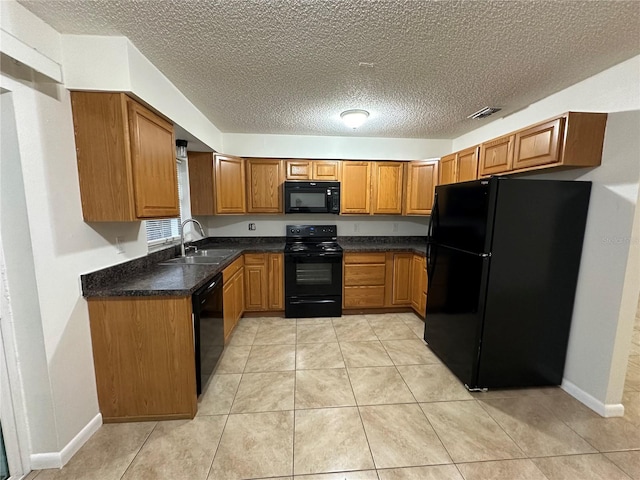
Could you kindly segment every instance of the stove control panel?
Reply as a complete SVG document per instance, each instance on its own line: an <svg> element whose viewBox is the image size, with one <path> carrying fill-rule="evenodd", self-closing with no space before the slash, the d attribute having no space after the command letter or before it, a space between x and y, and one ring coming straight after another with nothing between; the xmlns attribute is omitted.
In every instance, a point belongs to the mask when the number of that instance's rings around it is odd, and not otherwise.
<svg viewBox="0 0 640 480"><path fill-rule="evenodd" d="M319 237L337 237L337 225L286 225L286 237L300 237L304 238Z"/></svg>

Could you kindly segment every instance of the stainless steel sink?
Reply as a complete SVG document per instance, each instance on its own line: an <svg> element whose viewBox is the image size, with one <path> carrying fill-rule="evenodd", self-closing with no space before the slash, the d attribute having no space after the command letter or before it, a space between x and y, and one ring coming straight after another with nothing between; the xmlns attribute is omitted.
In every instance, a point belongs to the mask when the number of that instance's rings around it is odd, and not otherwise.
<svg viewBox="0 0 640 480"><path fill-rule="evenodd" d="M185 257L179 257L161 262L160 265L217 265L223 262L226 258L235 253L235 250L227 249L205 249L191 253Z"/></svg>

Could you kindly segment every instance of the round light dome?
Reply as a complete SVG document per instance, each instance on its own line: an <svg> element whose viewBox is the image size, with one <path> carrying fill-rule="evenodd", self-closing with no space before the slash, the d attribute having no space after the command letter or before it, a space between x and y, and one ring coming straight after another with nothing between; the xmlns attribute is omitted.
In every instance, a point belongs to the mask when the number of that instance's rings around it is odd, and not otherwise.
<svg viewBox="0 0 640 480"><path fill-rule="evenodd" d="M369 112L359 109L353 109L342 112L340 116L344 123L350 128L356 129L364 123L367 119L369 115Z"/></svg>

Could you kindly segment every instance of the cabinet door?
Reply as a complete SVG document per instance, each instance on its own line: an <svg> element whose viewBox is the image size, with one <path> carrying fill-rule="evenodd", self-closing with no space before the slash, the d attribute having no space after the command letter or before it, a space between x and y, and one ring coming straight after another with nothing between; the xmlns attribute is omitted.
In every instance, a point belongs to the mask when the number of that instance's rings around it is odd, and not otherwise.
<svg viewBox="0 0 640 480"><path fill-rule="evenodd" d="M250 159L247 162L247 181L248 200L247 211L251 213L283 213L282 200L282 160Z"/></svg>
<svg viewBox="0 0 640 480"><path fill-rule="evenodd" d="M410 287L411 283L411 271L413 255L410 253L395 253L393 256L393 269L392 292L392 305L411 305L411 291Z"/></svg>
<svg viewBox="0 0 640 480"><path fill-rule="evenodd" d="M283 259L284 255L281 253L272 253L267 255L268 269L268 310L284 310L284 263Z"/></svg>
<svg viewBox="0 0 640 480"><path fill-rule="evenodd" d="M242 269L237 272L235 281L234 282L234 287L235 303L234 301L235 310L234 327L238 321L242 316L245 310L244 299L245 296L244 291L244 269Z"/></svg>
<svg viewBox="0 0 640 480"><path fill-rule="evenodd" d="M480 145L479 177L487 176L499 173L503 173L512 170L513 164L513 152L514 136L510 135L487 142Z"/></svg>
<svg viewBox="0 0 640 480"><path fill-rule="evenodd" d="M261 311L267 309L268 297L268 290L267 292L268 281L266 259L264 254L245 254L245 265L244 269L245 277L245 309L249 311Z"/></svg>
<svg viewBox="0 0 640 480"><path fill-rule="evenodd" d="M406 188L406 192L404 206L404 213L407 215L430 215L434 199L435 187L437 183L438 175L438 161L416 161L407 163Z"/></svg>
<svg viewBox="0 0 640 480"><path fill-rule="evenodd" d="M564 124L564 118L558 118L554 120L517 133L515 136L515 144L513 170L517 169L544 165L560 161L560 141Z"/></svg>
<svg viewBox="0 0 640 480"><path fill-rule="evenodd" d="M214 196L214 163L213 154L209 152L188 152L189 185L190 189L191 215L211 215L215 214Z"/></svg>
<svg viewBox="0 0 640 480"><path fill-rule="evenodd" d="M411 273L411 305L413 309L421 315L425 315L421 308L424 282L421 277L426 276L422 259L422 257L414 254L412 258Z"/></svg>
<svg viewBox="0 0 640 480"><path fill-rule="evenodd" d="M309 180L311 177L311 169L309 160L286 160L286 180Z"/></svg>
<svg viewBox="0 0 640 480"><path fill-rule="evenodd" d="M403 182L404 162L373 162L372 187L372 214L402 214Z"/></svg>
<svg viewBox="0 0 640 480"><path fill-rule="evenodd" d="M223 311L224 333L225 343L230 335L236 322L236 299L234 278L232 277L229 281L224 283L223 290Z"/></svg>
<svg viewBox="0 0 640 480"><path fill-rule="evenodd" d="M236 157L217 155L215 157L215 186L216 214L241 214L246 212L245 173L245 164L243 159Z"/></svg>
<svg viewBox="0 0 640 480"><path fill-rule="evenodd" d="M319 160L312 162L312 179L316 180L325 181L339 181L339 171L340 163L338 160L332 161Z"/></svg>
<svg viewBox="0 0 640 480"><path fill-rule="evenodd" d="M478 153L479 147L477 146L457 152L457 171L456 182L463 182L477 179L478 161Z"/></svg>
<svg viewBox="0 0 640 480"><path fill-rule="evenodd" d="M342 161L341 189L341 214L370 214L370 203L371 191L370 187L371 181L371 162Z"/></svg>
<svg viewBox="0 0 640 480"><path fill-rule="evenodd" d="M129 133L131 137L131 156L136 216L141 219L146 218L177 217L179 213L179 206L175 152L175 139L173 129L173 125L134 101L128 99L129 127Z"/></svg>
<svg viewBox="0 0 640 480"><path fill-rule="evenodd" d="M456 173L457 156L455 153L450 155L445 156L440 159L439 168L439 179L438 184L441 185L453 183L457 182Z"/></svg>

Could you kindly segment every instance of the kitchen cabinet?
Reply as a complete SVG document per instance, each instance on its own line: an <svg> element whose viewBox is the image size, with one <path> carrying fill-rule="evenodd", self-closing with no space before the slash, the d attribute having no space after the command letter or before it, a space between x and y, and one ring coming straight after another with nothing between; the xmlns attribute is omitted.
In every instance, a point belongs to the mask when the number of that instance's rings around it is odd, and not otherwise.
<svg viewBox="0 0 640 480"><path fill-rule="evenodd" d="M204 215L215 215L214 188L214 160L213 153L207 152L190 152L188 154L188 162L191 213L193 216Z"/></svg>
<svg viewBox="0 0 640 480"><path fill-rule="evenodd" d="M252 158L246 160L247 180L247 191L248 195L247 212L252 213L283 213L282 193L283 171L283 164L281 160L275 159L256 159Z"/></svg>
<svg viewBox="0 0 640 480"><path fill-rule="evenodd" d="M398 215L402 213L404 162L372 162L372 189L371 214L383 214L387 215L394 214Z"/></svg>
<svg viewBox="0 0 640 480"><path fill-rule="evenodd" d="M559 169L581 167L595 167L601 164L602 151L607 118L607 113L568 112L559 116L519 130L508 135L480 144L479 176L486 176L494 174L503 174L518 173L550 168Z"/></svg>
<svg viewBox="0 0 640 480"><path fill-rule="evenodd" d="M371 184L371 162L349 161L342 161L341 184L341 214L370 214Z"/></svg>
<svg viewBox="0 0 640 480"><path fill-rule="evenodd" d="M245 163L242 158L225 155L215 155L215 173L214 180L215 208L216 214L241 214L246 213L246 176Z"/></svg>
<svg viewBox="0 0 640 480"><path fill-rule="evenodd" d="M317 160L291 159L285 161L286 167L286 180L304 180L333 181L338 181L340 177L340 162L337 160Z"/></svg>
<svg viewBox="0 0 640 480"><path fill-rule="evenodd" d="M427 276L426 265L426 259L423 255L412 254L411 271L411 307L422 317L424 317L426 308Z"/></svg>
<svg viewBox="0 0 640 480"><path fill-rule="evenodd" d="M479 146L475 146L461 151L450 154L441 158L439 164L439 185L475 180L477 178L478 162L478 154Z"/></svg>
<svg viewBox="0 0 640 480"><path fill-rule="evenodd" d="M508 135L480 144L479 176L482 177L508 172L512 169L513 161L513 153L514 135Z"/></svg>
<svg viewBox="0 0 640 480"><path fill-rule="evenodd" d="M177 217L179 213L174 131L171 123L123 93L73 91L71 96L79 181L84 221L132 221L157 218Z"/></svg>
<svg viewBox="0 0 640 480"><path fill-rule="evenodd" d="M393 261L392 265L393 271L391 289L391 305L396 306L406 306L411 305L412 301L411 288L411 273L413 257L412 253L393 253L392 256Z"/></svg>
<svg viewBox="0 0 640 480"><path fill-rule="evenodd" d="M435 190L438 179L438 160L434 161L411 161L406 164L407 171L405 177L405 199L402 212L406 215L430 215L433 205Z"/></svg>
<svg viewBox="0 0 640 480"><path fill-rule="evenodd" d="M97 391L103 422L143 421L194 418L197 408L197 400L195 371L191 297L121 297L88 299L89 316Z"/></svg>
<svg viewBox="0 0 640 480"><path fill-rule="evenodd" d="M244 255L245 283L245 311L279 311L284 310L284 255L281 253L253 253Z"/></svg>
<svg viewBox="0 0 640 480"><path fill-rule="evenodd" d="M372 308L385 306L386 262L386 254L377 252L371 253L357 253L349 252L344 254L343 261L343 307L347 309L352 308Z"/></svg>
<svg viewBox="0 0 640 480"><path fill-rule="evenodd" d="M224 330L225 342L227 342L231 333L244 312L244 290L245 286L244 273L244 258L241 256L223 270L223 308Z"/></svg>

